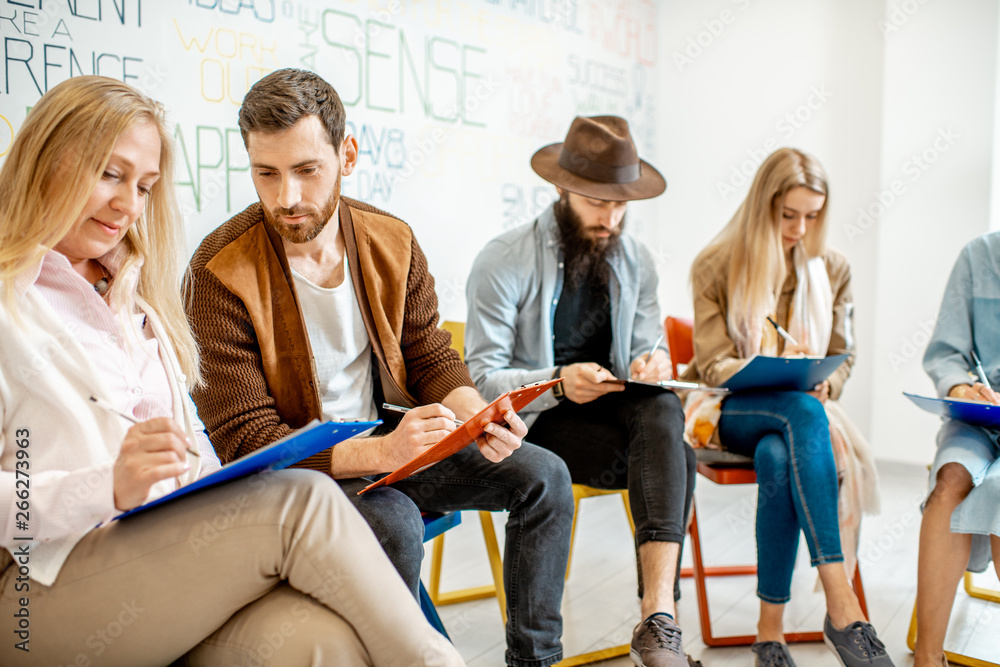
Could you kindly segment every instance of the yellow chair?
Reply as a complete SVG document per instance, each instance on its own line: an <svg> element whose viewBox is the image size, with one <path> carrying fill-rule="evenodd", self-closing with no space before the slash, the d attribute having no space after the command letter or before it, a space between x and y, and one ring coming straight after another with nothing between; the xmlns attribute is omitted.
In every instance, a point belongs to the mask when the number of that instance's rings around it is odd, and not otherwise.
<svg viewBox="0 0 1000 667"><path fill-rule="evenodd" d="M571 537L570 552L567 562L566 581L569 577L573 546L575 541L575 533L579 512L580 500L585 498L603 496L615 494L620 494L633 537L635 536L635 526L631 511L627 489L604 489L592 487L580 484L573 484L572 487L574 499L574 514L571 532Z"/></svg>
<svg viewBox="0 0 1000 667"><path fill-rule="evenodd" d="M631 511L627 489L604 489L592 487L581 484L572 484L574 500L574 514L571 532L571 540L569 557L567 563L566 579L569 579L572 552L575 539L575 532L580 509L580 501L585 498L620 494L633 537L635 533L635 526ZM630 643L613 646L566 658L555 665L555 667L570 667L587 664L627 655L630 649Z"/></svg>
<svg viewBox="0 0 1000 667"><path fill-rule="evenodd" d="M502 584L502 561L490 512L480 511L480 517L494 581L494 584L447 592L440 592L440 581L444 550L444 534L434 539L428 594L435 605L443 605L480 599L497 595L504 625L507 621L506 602ZM573 487L574 503L574 515L571 533L570 557L567 562L566 578L569 578L569 569L580 501L584 498L620 493L633 536L635 531L627 490L606 490L574 483ZM628 654L630 645L625 644L566 658L554 667L571 667L621 656ZM465 323L445 320L440 327L452 334L451 346L464 356L464 339Z"/></svg>
<svg viewBox="0 0 1000 667"><path fill-rule="evenodd" d="M993 602L1000 602L1000 592L980 587L974 585L972 573L966 572L964 578L964 589L969 596ZM970 667L1000 667L1000 664L977 658L951 652L945 651L946 658L949 662ZM907 638L907 644L911 651L915 650L915 645L917 634L917 609L915 603Z"/></svg>
<svg viewBox="0 0 1000 667"><path fill-rule="evenodd" d="M479 513L493 580L493 584L445 592L440 591L441 572L444 554L444 534L434 538L428 590L428 594L435 606L451 604L496 596L504 625L507 621L506 601L503 582L502 560L499 549L491 513L486 510ZM465 326L464 322L444 321L440 326L452 335L451 346L464 358L464 334Z"/></svg>

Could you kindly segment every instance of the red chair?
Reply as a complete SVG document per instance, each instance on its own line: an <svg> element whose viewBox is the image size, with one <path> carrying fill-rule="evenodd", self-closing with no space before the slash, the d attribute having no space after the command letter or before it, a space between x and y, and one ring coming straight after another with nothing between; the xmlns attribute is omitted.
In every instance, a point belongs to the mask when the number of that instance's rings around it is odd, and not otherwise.
<svg viewBox="0 0 1000 667"><path fill-rule="evenodd" d="M706 583L707 577L757 575L757 565L727 566L705 566L696 511L696 503L692 501L690 533L691 540L693 568L683 568L681 575L694 577L699 608L699 615L703 641L708 647L751 645L757 639L755 634L716 637L712 631L709 604ZM699 458L697 466L698 473L715 483L720 485L756 483L756 474L752 467L752 460L746 457L740 464L709 462L701 460L705 455L706 450L694 449ZM688 364L693 358L693 322L688 319L667 317L664 326L674 377L678 377L678 364ZM823 641L822 631L788 633L784 636L787 642ZM868 612L859 569L855 569L854 586L862 610L867 618Z"/></svg>

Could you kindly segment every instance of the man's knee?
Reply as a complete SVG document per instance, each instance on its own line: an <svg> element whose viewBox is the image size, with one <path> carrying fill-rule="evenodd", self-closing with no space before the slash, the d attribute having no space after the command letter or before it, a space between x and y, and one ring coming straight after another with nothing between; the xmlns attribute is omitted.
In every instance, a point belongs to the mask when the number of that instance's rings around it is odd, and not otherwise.
<svg viewBox="0 0 1000 667"><path fill-rule="evenodd" d="M673 391L661 391L637 398L631 402L634 409L646 415L654 415L657 421L666 424L668 429L675 431L679 428L681 433L683 432L684 418L683 405L678 396Z"/></svg>
<svg viewBox="0 0 1000 667"><path fill-rule="evenodd" d="M570 474L565 462L560 456L544 448L525 443L519 451L524 454L519 462L526 483L525 488L528 496L540 496L543 503L555 510L568 510L571 517L573 509L572 483Z"/></svg>

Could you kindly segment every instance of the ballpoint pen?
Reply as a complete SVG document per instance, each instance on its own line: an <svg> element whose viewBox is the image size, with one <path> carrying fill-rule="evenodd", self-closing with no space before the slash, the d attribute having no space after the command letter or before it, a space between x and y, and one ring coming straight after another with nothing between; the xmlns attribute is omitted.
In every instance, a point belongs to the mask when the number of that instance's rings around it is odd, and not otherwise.
<svg viewBox="0 0 1000 667"><path fill-rule="evenodd" d="M786 342L792 345L798 345L795 339L783 328L773 319L769 315L766 319L773 325L779 335L786 340Z"/></svg>
<svg viewBox="0 0 1000 667"><path fill-rule="evenodd" d="M653 345L645 360L647 365L652 355L663 340L665 335L661 334L656 340Z"/></svg>
<svg viewBox="0 0 1000 667"><path fill-rule="evenodd" d="M982 384L988 389L992 391L991 385L983 368L980 360L974 349L970 352L975 365L976 371Z"/></svg>
<svg viewBox="0 0 1000 667"><path fill-rule="evenodd" d="M389 411L404 414L410 411L412 408L386 403L385 402L382 404L382 408ZM459 420L453 420L453 423L458 426L464 425L464 422Z"/></svg>
<svg viewBox="0 0 1000 667"><path fill-rule="evenodd" d="M131 415L117 409L109 403L104 400L92 395L89 400L93 402L98 406L134 424L140 423L140 420ZM201 457L200 453L188 445L186 449L190 455L200 458Z"/></svg>

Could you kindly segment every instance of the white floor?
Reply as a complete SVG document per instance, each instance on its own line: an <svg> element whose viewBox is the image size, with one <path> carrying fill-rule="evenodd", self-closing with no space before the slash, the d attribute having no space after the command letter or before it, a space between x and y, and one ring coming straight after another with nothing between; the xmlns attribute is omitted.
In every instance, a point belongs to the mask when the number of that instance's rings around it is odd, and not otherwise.
<svg viewBox="0 0 1000 667"><path fill-rule="evenodd" d="M639 614L634 557L627 521L618 495L582 500L572 566L563 601L565 655L569 656L628 641ZM882 514L864 519L860 552L864 585L871 619L897 666L913 665L906 638L915 597L917 548L920 516L918 506L926 486L926 468L886 464L881 467ZM719 487L699 476L696 492L707 564L752 564L755 559L754 528L755 486ZM452 639L470 667L500 666L504 664L504 631L495 599L488 599L439 607L439 612ZM1000 605L969 598L961 590L957 597L946 648L1000 663ZM464 523L447 534L442 589L447 590L491 582L480 524L476 513L464 513ZM753 633L757 610L754 577L719 578L708 584L714 634ZM708 666L753 666L750 648L707 648L702 641L693 581L684 579L679 614L687 652ZM786 613L787 629L820 629L824 612L822 595L814 592L815 574L808 566L808 551L802 542L793 587L793 600ZM800 666L832 667L839 664L822 643L793 645L792 654ZM1000 590L992 570L976 578L979 585ZM626 657L599 663L608 667L623 667L633 663ZM502 541L503 514L494 517ZM689 563L689 545L685 545L685 564ZM424 564L426 583L430 548Z"/></svg>

